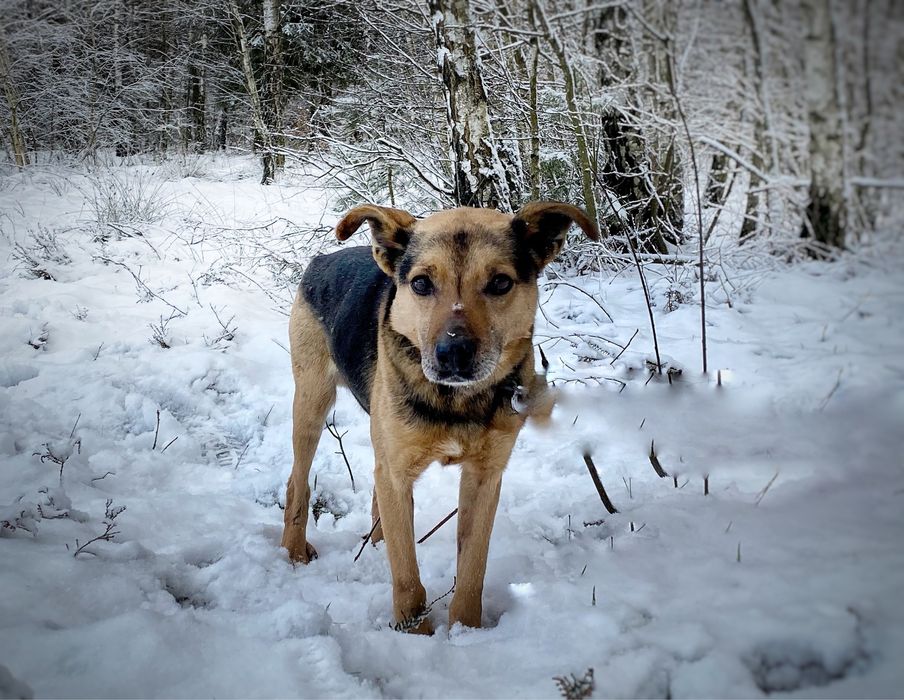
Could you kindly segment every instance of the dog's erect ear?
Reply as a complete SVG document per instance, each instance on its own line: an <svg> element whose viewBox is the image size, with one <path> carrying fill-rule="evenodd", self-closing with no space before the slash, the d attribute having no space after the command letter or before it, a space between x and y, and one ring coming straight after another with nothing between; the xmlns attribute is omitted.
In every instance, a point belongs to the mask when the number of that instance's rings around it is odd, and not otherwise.
<svg viewBox="0 0 904 700"><path fill-rule="evenodd" d="M512 222L512 228L518 240L518 246L528 251L539 270L554 259L564 245L567 233L572 223L577 224L591 240L599 240L599 233L595 224L582 209L569 204L557 202L528 202L516 213Z"/></svg>
<svg viewBox="0 0 904 700"><path fill-rule="evenodd" d="M403 210L368 204L356 207L348 212L338 224L336 228L336 237L343 241L353 235L366 220L369 224L373 240L373 255L376 262L386 274L392 276L397 262L403 253L410 239L412 228L416 221L415 217Z"/></svg>

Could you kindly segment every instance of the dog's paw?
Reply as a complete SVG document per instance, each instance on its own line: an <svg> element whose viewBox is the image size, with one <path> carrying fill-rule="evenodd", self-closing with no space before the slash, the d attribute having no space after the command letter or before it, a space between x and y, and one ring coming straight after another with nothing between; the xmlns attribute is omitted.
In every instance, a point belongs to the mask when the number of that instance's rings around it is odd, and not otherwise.
<svg viewBox="0 0 904 700"><path fill-rule="evenodd" d="M411 634L415 634L431 636L434 634L434 627L432 623L426 616L426 611L422 614L413 616L396 623L393 627L396 631Z"/></svg>
<svg viewBox="0 0 904 700"><path fill-rule="evenodd" d="M315 548L309 542L304 542L302 546L297 546L289 547L289 559L294 563L308 564L311 560L318 558L318 554Z"/></svg>
<svg viewBox="0 0 904 700"><path fill-rule="evenodd" d="M416 627L407 631L412 634L417 634L431 636L434 634L434 627L431 621L427 619L425 619Z"/></svg>
<svg viewBox="0 0 904 700"><path fill-rule="evenodd" d="M449 610L449 624L450 630L455 624L460 624L464 627L475 628L482 628L482 613L480 605L476 607L458 606L454 600Z"/></svg>

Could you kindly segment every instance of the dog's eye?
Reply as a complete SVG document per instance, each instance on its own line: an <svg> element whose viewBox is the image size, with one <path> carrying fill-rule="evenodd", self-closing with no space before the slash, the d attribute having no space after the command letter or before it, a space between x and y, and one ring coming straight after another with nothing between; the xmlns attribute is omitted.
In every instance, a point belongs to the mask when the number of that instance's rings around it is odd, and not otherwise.
<svg viewBox="0 0 904 700"><path fill-rule="evenodd" d="M411 281L410 286L414 293L420 296L427 296L433 293L434 286L430 279L426 275L421 275L416 277Z"/></svg>
<svg viewBox="0 0 904 700"><path fill-rule="evenodd" d="M504 274L496 274L490 281L486 288L486 292L490 294L500 296L506 294L512 289L513 281L510 277Z"/></svg>

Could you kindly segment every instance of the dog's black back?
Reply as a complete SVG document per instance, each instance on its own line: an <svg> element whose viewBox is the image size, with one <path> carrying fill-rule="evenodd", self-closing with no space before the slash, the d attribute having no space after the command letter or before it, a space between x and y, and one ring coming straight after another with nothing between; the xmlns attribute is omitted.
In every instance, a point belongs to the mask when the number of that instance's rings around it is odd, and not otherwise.
<svg viewBox="0 0 904 700"><path fill-rule="evenodd" d="M395 284L375 263L370 246L357 246L314 258L303 275L300 287L303 297L323 325L329 341L332 357L344 380L361 406L369 413L369 400L377 352L377 338L381 306Z"/></svg>

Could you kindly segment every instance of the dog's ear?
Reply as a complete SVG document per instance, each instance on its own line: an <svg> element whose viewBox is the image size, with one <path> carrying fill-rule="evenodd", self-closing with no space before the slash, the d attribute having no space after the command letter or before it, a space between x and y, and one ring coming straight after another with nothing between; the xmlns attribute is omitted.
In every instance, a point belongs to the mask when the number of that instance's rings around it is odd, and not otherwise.
<svg viewBox="0 0 904 700"><path fill-rule="evenodd" d="M514 215L512 226L519 248L527 251L539 271L555 258L564 245L567 233L572 223L577 224L591 240L599 240L599 233L595 224L582 209L569 204L549 201L550 202L528 202Z"/></svg>
<svg viewBox="0 0 904 700"><path fill-rule="evenodd" d="M412 228L416 221L415 217L403 210L368 204L352 208L336 226L336 237L343 241L353 235L366 220L369 224L373 240L373 256L378 265L387 275L392 276L397 262L403 253L410 239Z"/></svg>

